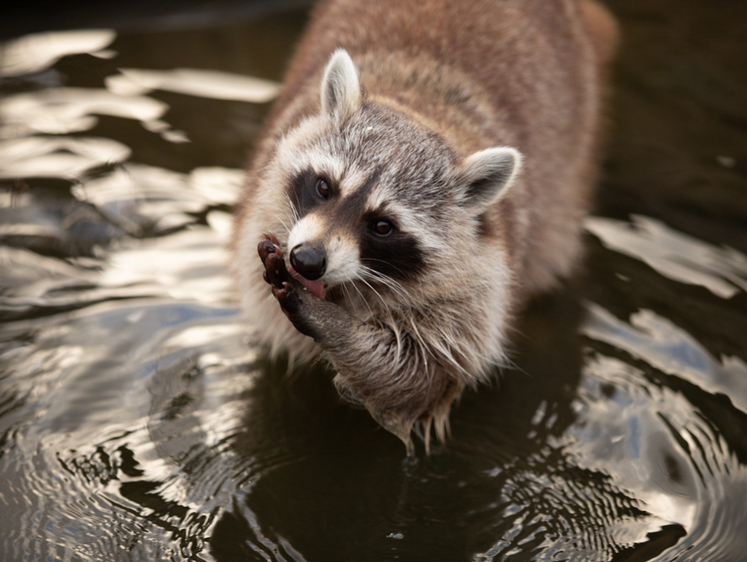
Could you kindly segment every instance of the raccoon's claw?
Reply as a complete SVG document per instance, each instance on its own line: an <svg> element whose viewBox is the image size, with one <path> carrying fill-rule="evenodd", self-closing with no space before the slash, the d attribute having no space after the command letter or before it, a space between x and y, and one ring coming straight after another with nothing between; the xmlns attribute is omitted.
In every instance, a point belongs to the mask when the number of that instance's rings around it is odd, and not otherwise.
<svg viewBox="0 0 747 562"><path fill-rule="evenodd" d="M270 282L274 287L281 288L284 282L290 282L290 276L287 270L282 256L277 253L272 253L266 259L265 264L267 276Z"/></svg>
<svg viewBox="0 0 747 562"><path fill-rule="evenodd" d="M262 261L265 268L263 275L264 280L275 287L282 288L283 282L290 282L291 278L287 270L281 250L270 239L260 242L258 249L259 256Z"/></svg>
<svg viewBox="0 0 747 562"><path fill-rule="evenodd" d="M279 246L279 242L275 235L271 232L266 232L262 234L264 235L266 240L269 241L276 246Z"/></svg>
<svg viewBox="0 0 747 562"><path fill-rule="evenodd" d="M272 293L278 301L285 315L293 322L297 319L295 317L298 312L300 307L300 299L294 287L289 282L283 282L281 287L273 286L272 289Z"/></svg>
<svg viewBox="0 0 747 562"><path fill-rule="evenodd" d="M267 257L271 254L275 252L276 246L269 240L265 240L260 242L258 246L258 250L259 256L263 263L265 264Z"/></svg>

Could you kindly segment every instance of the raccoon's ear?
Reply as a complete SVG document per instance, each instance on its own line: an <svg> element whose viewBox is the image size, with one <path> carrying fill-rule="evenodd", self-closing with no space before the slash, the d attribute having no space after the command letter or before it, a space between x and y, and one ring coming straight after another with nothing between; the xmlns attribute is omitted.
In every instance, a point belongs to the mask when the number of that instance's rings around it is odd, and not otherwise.
<svg viewBox="0 0 747 562"><path fill-rule="evenodd" d="M516 149L508 147L495 147L476 152L470 156L456 169L456 183L463 190L461 196L461 205L470 210L479 213L483 211L505 194L516 176L521 166L522 155Z"/></svg>
<svg viewBox="0 0 747 562"><path fill-rule="evenodd" d="M336 116L343 119L349 116L360 107L362 99L362 93L356 68L347 51L339 48L331 57L325 70L321 86L321 99L322 113L333 117Z"/></svg>

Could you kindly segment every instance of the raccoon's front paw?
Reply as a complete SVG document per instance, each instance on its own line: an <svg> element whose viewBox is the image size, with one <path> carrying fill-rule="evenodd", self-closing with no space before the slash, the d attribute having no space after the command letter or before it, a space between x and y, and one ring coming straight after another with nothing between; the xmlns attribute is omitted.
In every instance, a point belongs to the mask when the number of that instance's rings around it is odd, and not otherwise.
<svg viewBox="0 0 747 562"><path fill-rule="evenodd" d="M272 294L277 299L282 311L300 332L312 336L312 330L303 313L305 303L301 292L296 288L286 267L282 253L274 236L266 235L267 239L261 242L258 247L258 252L265 268L263 275L264 280L271 285Z"/></svg>
<svg viewBox="0 0 747 562"><path fill-rule="evenodd" d="M276 238L270 234L266 234L266 240L263 240L258 246L258 250L259 256L265 268L263 275L264 280L275 287L281 288L284 282L290 282L291 277L285 265L284 259Z"/></svg>

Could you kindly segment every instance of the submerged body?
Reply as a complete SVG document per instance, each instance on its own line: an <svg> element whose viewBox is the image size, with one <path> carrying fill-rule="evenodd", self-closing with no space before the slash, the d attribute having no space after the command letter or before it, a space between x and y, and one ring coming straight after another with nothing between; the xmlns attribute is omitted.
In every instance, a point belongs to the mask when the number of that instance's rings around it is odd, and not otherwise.
<svg viewBox="0 0 747 562"><path fill-rule="evenodd" d="M273 353L288 351L294 359L307 360L321 353L337 370L335 381L342 393L362 403L379 423L411 445L410 432L420 421L427 441L432 424L443 439L450 406L466 386L485 380L494 367L504 362L511 319L530 295L550 287L574 267L580 252L580 226L594 180L604 73L614 42L614 26L606 12L589 0L360 1L334 0L318 5L252 160L234 231L234 267L244 309Z"/></svg>

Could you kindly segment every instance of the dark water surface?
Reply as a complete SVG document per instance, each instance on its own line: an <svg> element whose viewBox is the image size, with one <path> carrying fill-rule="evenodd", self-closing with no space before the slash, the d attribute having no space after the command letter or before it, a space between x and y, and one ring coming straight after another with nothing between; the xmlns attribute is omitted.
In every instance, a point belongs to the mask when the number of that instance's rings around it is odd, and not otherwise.
<svg viewBox="0 0 747 562"><path fill-rule="evenodd" d="M452 416L453 440L429 457L406 458L403 445L361 412L341 405L322 366L311 366L287 377L284 367L267 365L248 340L223 269L232 202L241 184L244 156L256 137L307 11L284 4L261 3L124 21L114 16L98 29L22 37L3 45L0 103L0 560L435 561L740 561L747 559L747 43L744 39L747 3L734 0L610 0L623 29L609 148L596 211L588 220L586 267L565 289L534 304L518 328L514 370L504 373L499 386L466 395Z"/></svg>

